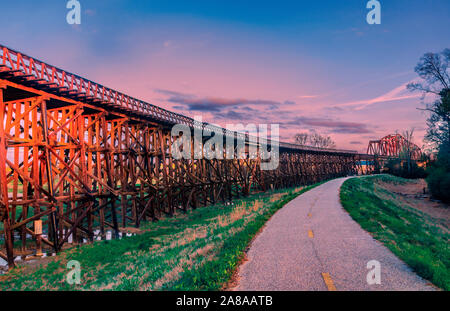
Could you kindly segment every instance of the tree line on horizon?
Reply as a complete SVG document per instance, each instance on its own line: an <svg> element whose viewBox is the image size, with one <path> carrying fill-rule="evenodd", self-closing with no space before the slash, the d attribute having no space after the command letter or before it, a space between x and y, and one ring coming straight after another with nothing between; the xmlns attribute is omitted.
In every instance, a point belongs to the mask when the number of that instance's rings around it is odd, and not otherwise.
<svg viewBox="0 0 450 311"><path fill-rule="evenodd" d="M332 149L337 147L335 143L331 138L330 136L324 136L319 134L315 132L310 133L306 132L304 132L296 134L294 138L296 143L303 146L309 146L321 148L328 148Z"/></svg>

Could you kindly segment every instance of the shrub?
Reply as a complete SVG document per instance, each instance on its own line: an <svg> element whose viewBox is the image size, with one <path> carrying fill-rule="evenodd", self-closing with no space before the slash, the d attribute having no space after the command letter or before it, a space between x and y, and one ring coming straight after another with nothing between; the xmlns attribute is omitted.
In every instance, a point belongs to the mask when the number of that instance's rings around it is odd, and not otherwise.
<svg viewBox="0 0 450 311"><path fill-rule="evenodd" d="M418 166L416 162L412 161L408 169L408 163L397 158L393 158L388 161L385 166L385 172L395 176L412 179L423 178L427 177L427 172L423 168Z"/></svg>
<svg viewBox="0 0 450 311"><path fill-rule="evenodd" d="M445 202L450 202L450 172L445 170L445 168L441 167L432 167L426 180L430 191L432 196Z"/></svg>
<svg viewBox="0 0 450 311"><path fill-rule="evenodd" d="M441 147L439 154L438 152L437 161L428 170L428 176L426 180L430 191L432 196L445 202L450 202L450 153L448 148Z"/></svg>

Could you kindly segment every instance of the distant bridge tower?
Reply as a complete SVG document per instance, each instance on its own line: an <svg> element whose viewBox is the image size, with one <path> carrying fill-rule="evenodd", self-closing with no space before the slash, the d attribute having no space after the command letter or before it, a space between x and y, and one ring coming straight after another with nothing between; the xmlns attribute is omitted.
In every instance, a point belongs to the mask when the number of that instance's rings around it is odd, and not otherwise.
<svg viewBox="0 0 450 311"><path fill-rule="evenodd" d="M422 153L421 148L409 141L399 134L395 134L386 136L379 140L370 141L367 150L367 154L385 157L404 157L401 153L409 153L412 160L420 160Z"/></svg>

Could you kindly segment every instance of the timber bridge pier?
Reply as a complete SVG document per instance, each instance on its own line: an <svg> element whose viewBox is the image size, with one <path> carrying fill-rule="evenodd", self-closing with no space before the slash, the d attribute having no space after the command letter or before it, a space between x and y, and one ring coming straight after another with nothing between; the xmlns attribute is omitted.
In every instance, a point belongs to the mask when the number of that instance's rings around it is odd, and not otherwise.
<svg viewBox="0 0 450 311"><path fill-rule="evenodd" d="M261 159L246 157L242 159L174 159L171 155L171 147L175 137L171 137L171 127L176 124L184 124L192 129L197 126L193 119L139 100L0 45L0 257L12 268L15 260L42 254L43 250L59 251L68 245L105 237L105 231L112 231L116 236L127 227L138 227L143 220L155 220L164 215L171 215L178 209L185 210L236 198L257 191L306 185L341 176L373 173L375 156L346 150L324 149L279 142L279 166L273 170L261 170ZM243 139L248 148L249 136L221 129L235 140Z"/></svg>

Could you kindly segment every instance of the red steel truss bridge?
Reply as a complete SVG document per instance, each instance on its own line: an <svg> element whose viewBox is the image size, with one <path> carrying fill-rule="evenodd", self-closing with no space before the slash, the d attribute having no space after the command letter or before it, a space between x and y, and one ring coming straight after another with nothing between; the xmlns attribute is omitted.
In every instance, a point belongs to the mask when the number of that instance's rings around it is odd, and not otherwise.
<svg viewBox="0 0 450 311"><path fill-rule="evenodd" d="M279 142L279 167L274 170L261 170L262 161L259 157L227 160L189 159L175 160L171 155L171 146L176 137L170 136L173 124L184 124L191 128L207 126L190 118L142 101L0 45L0 218L0 260L6 261L11 268L17 259L41 255L43 251L57 252L68 245L102 239L110 232L117 237L131 227L139 227L142 221L155 220L164 215L171 215L175 212L226 201L257 191L305 185L340 176L371 173L374 166L370 164L374 157L346 150L314 148ZM243 138L248 149L250 141L248 136L219 128L236 141Z"/></svg>
<svg viewBox="0 0 450 311"><path fill-rule="evenodd" d="M379 140L370 141L368 146L367 153L378 157L389 158L395 157L396 158L406 158L408 157L413 160L420 160L422 156L421 148L409 141L400 134L394 134L386 136Z"/></svg>

